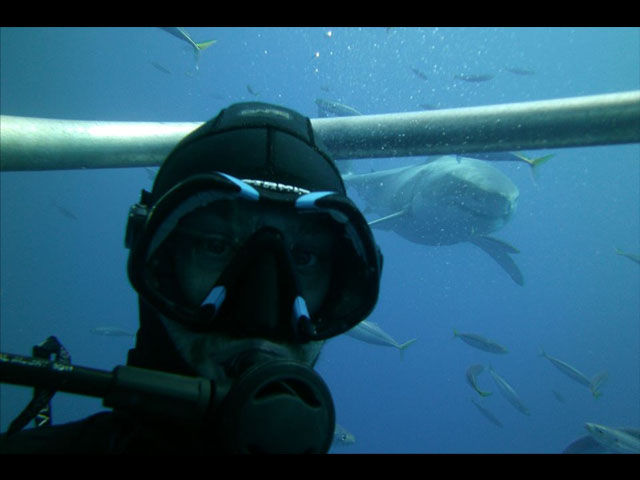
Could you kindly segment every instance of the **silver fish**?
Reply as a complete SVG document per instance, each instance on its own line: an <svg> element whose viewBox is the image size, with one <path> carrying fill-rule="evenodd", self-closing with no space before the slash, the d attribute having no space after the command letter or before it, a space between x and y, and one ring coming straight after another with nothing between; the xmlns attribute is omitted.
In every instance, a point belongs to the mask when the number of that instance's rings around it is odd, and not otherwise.
<svg viewBox="0 0 640 480"><path fill-rule="evenodd" d="M344 333L356 339L372 344L383 346L393 347L398 349L402 352L409 346L414 343L417 339L415 338L401 344L394 339L379 327L376 323L364 320L348 331Z"/></svg>
<svg viewBox="0 0 640 480"><path fill-rule="evenodd" d="M454 327L454 337L458 337L466 343L476 348L487 352L499 354L503 354L508 353L508 350L503 346L491 340L485 338L479 335L471 333L460 333Z"/></svg>
<svg viewBox="0 0 640 480"><path fill-rule="evenodd" d="M318 114L320 117L339 116L358 116L362 115L361 113L352 107L333 101L319 98L314 101L318 107Z"/></svg>
<svg viewBox="0 0 640 480"><path fill-rule="evenodd" d="M591 454L610 453L614 451L604 443L601 443L590 433L581 437L574 441L564 449L562 453L569 454ZM615 430L636 439L640 442L640 429L636 428L622 427L620 428L616 428ZM600 438L604 441L604 437Z"/></svg>
<svg viewBox="0 0 640 480"><path fill-rule="evenodd" d="M580 384L589 388L593 396L597 398L602 394L598 389L604 382L607 378L607 372L602 372L598 374L592 379L587 378L584 374L572 366L563 361L548 355L541 349L539 355L540 356L546 358L559 370L567 376Z"/></svg>
<svg viewBox="0 0 640 480"><path fill-rule="evenodd" d="M477 383L477 376L481 374L484 370L484 365L472 365L467 369L466 373L466 377L468 382L471 386L480 396L485 397L493 394L489 392L482 391L479 387Z"/></svg>
<svg viewBox="0 0 640 480"><path fill-rule="evenodd" d="M636 263L640 264L640 255L626 252L616 248L616 254L628 258Z"/></svg>
<svg viewBox="0 0 640 480"><path fill-rule="evenodd" d="M158 27L161 29L175 37L187 43L192 46L196 54L206 49L217 42L217 40L212 40L201 42L195 42L184 28L185 27Z"/></svg>
<svg viewBox="0 0 640 480"><path fill-rule="evenodd" d="M512 387L501 377L495 372L491 366L489 366L489 372L492 376L496 384L503 395L515 408L525 415L530 415L530 411L522 402L520 398Z"/></svg>
<svg viewBox="0 0 640 480"><path fill-rule="evenodd" d="M196 70L199 68L198 65L200 53L211 46L217 42L217 40L212 40L201 42L195 42L188 33L183 27L158 27L161 29L175 37L189 44L193 48L195 57L196 66Z"/></svg>
<svg viewBox="0 0 640 480"><path fill-rule="evenodd" d="M335 423L334 435L332 443L333 446L348 446L354 444L356 440L354 435L339 424Z"/></svg>
<svg viewBox="0 0 640 480"><path fill-rule="evenodd" d="M593 423L586 423L585 427L591 436L593 438L606 449L618 453L631 453L640 454L640 438L624 431L625 430L608 427Z"/></svg>

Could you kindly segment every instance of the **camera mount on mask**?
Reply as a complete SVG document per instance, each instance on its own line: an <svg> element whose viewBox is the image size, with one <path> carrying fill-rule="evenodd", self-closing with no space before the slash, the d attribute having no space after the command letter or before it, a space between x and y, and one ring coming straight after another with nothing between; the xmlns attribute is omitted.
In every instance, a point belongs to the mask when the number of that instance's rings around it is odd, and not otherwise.
<svg viewBox="0 0 640 480"><path fill-rule="evenodd" d="M249 365L241 374L227 395L219 395L213 381L200 377L191 377L135 367L119 365L112 372L71 365L67 357L54 359L22 356L0 352L0 382L35 387L35 393L46 392L48 396L38 404L35 399L16 420L8 434L16 433L38 414L43 402L47 404L56 391L102 398L104 406L128 413L140 421L168 422L199 433L211 443L211 450L232 453L325 453L330 449L335 423L334 406L328 389L319 375L306 366L292 362L275 360ZM45 343L59 343L55 337L49 337Z"/></svg>

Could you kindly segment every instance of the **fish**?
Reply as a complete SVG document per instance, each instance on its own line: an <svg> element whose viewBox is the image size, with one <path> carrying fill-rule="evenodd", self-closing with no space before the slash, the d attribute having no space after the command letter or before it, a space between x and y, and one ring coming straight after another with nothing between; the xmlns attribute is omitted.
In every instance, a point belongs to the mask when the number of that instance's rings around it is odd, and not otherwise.
<svg viewBox="0 0 640 480"><path fill-rule="evenodd" d="M353 445L356 441L355 436L341 425L336 423L335 426L333 439L332 446L346 446Z"/></svg>
<svg viewBox="0 0 640 480"><path fill-rule="evenodd" d="M358 116L362 115L361 113L352 107L333 101L319 98L314 101L318 107L318 117L344 116Z"/></svg>
<svg viewBox="0 0 640 480"><path fill-rule="evenodd" d="M487 162L465 157L443 156L425 163L364 174L349 174L341 176L348 188L355 189L369 211L379 217L368 221L371 227L392 231L409 241L419 244L437 246L468 242L478 247L486 253L521 287L525 282L522 273L510 255L519 253L518 249L506 242L488 235L505 226L515 213L519 196L519 189L508 177Z"/></svg>
<svg viewBox="0 0 640 480"><path fill-rule="evenodd" d="M616 254L628 258L634 262L640 264L640 255L632 253L625 252L617 248L616 249Z"/></svg>
<svg viewBox="0 0 640 480"><path fill-rule="evenodd" d="M156 61L152 61L151 64L152 66L161 72L167 74L171 75L172 73L171 71L163 66L157 62Z"/></svg>
<svg viewBox="0 0 640 480"><path fill-rule="evenodd" d="M407 348L415 342L418 338L414 338L400 344L384 331L374 322L363 320L354 327L346 332L345 334L354 338L371 344L397 348L402 353Z"/></svg>
<svg viewBox="0 0 640 480"><path fill-rule="evenodd" d="M561 402L562 403L566 403L564 396L555 390L552 390L552 392L557 401Z"/></svg>
<svg viewBox="0 0 640 480"><path fill-rule="evenodd" d="M426 81L428 79L427 75L418 69L413 67L411 67L411 71L419 78Z"/></svg>
<svg viewBox="0 0 640 480"><path fill-rule="evenodd" d="M65 217L72 220L77 220L78 218L73 212L63 206L59 205L54 199L50 198L50 202L53 207L61 214Z"/></svg>
<svg viewBox="0 0 640 480"><path fill-rule="evenodd" d="M561 452L564 454L590 454L613 453L615 452L609 447L600 442L589 432L588 434L581 437L574 441ZM622 427L614 429L640 441L640 429L628 427Z"/></svg>
<svg viewBox="0 0 640 480"><path fill-rule="evenodd" d="M119 327L111 326L99 326L91 329L90 332L98 335L118 337L134 337L135 334L123 329Z"/></svg>
<svg viewBox="0 0 640 480"><path fill-rule="evenodd" d="M503 428L503 425L497 417L490 411L485 407L481 405L472 398L471 401L477 408L485 418L486 418L493 424L500 428Z"/></svg>
<svg viewBox="0 0 640 480"><path fill-rule="evenodd" d="M494 75L488 74L467 75L463 74L454 75L454 78L467 82L472 83L479 83L488 81L494 78Z"/></svg>
<svg viewBox="0 0 640 480"><path fill-rule="evenodd" d="M480 396L484 397L492 395L492 392L488 392L482 391L479 387L477 383L477 376L481 374L484 370L484 365L471 365L466 372L466 377L468 382L471 386Z"/></svg>
<svg viewBox="0 0 640 480"><path fill-rule="evenodd" d="M640 454L640 436L631 434L624 430L605 426L593 423L587 422L585 427L593 439L594 439L603 447L607 450L617 453L629 453Z"/></svg>
<svg viewBox="0 0 640 480"><path fill-rule="evenodd" d="M512 387L500 376L495 371L490 365L489 368L489 372L493 378L496 384L503 395L516 409L525 415L530 415L529 409L525 406L520 398Z"/></svg>
<svg viewBox="0 0 640 480"><path fill-rule="evenodd" d="M607 374L606 370L595 375L594 376L591 380L591 384L590 388L592 389L592 394L595 390L595 392L599 392L600 388L608 379L608 372ZM599 396L601 394L599 394L595 396Z"/></svg>
<svg viewBox="0 0 640 480"><path fill-rule="evenodd" d="M255 96L259 96L259 93L254 90L251 86L252 85L247 84L246 86L247 90L251 95Z"/></svg>
<svg viewBox="0 0 640 480"><path fill-rule="evenodd" d="M492 162L509 161L523 162L529 165L532 177L534 181L537 180L538 168L556 155L552 154L535 158L526 156L519 152L478 152L476 153L468 153L464 155L468 157Z"/></svg>
<svg viewBox="0 0 640 480"><path fill-rule="evenodd" d="M188 33L183 27L159 27L159 28L177 38L187 43L193 47L196 61L196 69L198 68L198 64L200 52L205 50L216 43L218 40L210 40L202 42L195 42Z"/></svg>
<svg viewBox="0 0 640 480"><path fill-rule="evenodd" d="M511 73L522 76L531 76L536 74L536 72L532 70L515 67L510 67L512 68L505 68L505 70Z"/></svg>
<svg viewBox="0 0 640 480"><path fill-rule="evenodd" d="M454 329L454 337L458 337L466 343L476 348L490 353L503 354L508 353L508 349L494 341L485 338L479 335L470 333L461 333Z"/></svg>
<svg viewBox="0 0 640 480"><path fill-rule="evenodd" d="M602 372L598 374L591 380L585 375L574 367L561 360L550 356L545 353L541 348L538 356L546 358L559 370L567 376L580 384L589 388L593 396L597 398L602 395L598 389L607 378L607 372Z"/></svg>

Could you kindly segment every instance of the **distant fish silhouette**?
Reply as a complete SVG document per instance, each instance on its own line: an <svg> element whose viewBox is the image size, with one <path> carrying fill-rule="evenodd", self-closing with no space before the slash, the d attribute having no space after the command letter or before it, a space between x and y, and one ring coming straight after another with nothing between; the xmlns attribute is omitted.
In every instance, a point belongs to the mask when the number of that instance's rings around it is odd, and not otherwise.
<svg viewBox="0 0 640 480"><path fill-rule="evenodd" d="M112 326L98 326L100 327L95 327L90 330L90 332L98 335L120 337L134 337L135 334L118 327Z"/></svg>
<svg viewBox="0 0 640 480"><path fill-rule="evenodd" d="M172 74L172 72L157 62L156 61L152 61L151 64L152 66L161 72L165 73L166 74Z"/></svg>
<svg viewBox="0 0 640 480"><path fill-rule="evenodd" d="M476 83L485 82L490 80L494 78L494 75L489 74L467 75L461 74L457 74L459 75L454 75L454 78L467 82L472 83Z"/></svg>
<svg viewBox="0 0 640 480"><path fill-rule="evenodd" d="M50 202L52 206L56 208L61 214L67 218L74 220L77 220L78 218L75 214L66 208L60 205L51 198L50 197Z"/></svg>
<svg viewBox="0 0 640 480"><path fill-rule="evenodd" d="M493 413L483 406L478 403L473 399L471 399L472 403L476 406L483 416L488 419L491 423L500 428L503 428L503 424L500 421Z"/></svg>
<svg viewBox="0 0 640 480"><path fill-rule="evenodd" d="M411 67L412 72L419 78L422 80L428 80L428 79L427 75L418 69L413 67Z"/></svg>
<svg viewBox="0 0 640 480"><path fill-rule="evenodd" d="M558 401L561 403L566 403L566 401L563 395L562 395L558 392L556 390L552 390L552 392L557 401Z"/></svg>
<svg viewBox="0 0 640 480"><path fill-rule="evenodd" d="M537 74L535 73L537 72L531 70L515 67L511 67L513 68L505 68L505 70L511 73L522 76L529 76Z"/></svg>
<svg viewBox="0 0 640 480"><path fill-rule="evenodd" d="M259 93L253 89L251 85L247 84L246 86L247 90L251 95L255 96L259 96Z"/></svg>

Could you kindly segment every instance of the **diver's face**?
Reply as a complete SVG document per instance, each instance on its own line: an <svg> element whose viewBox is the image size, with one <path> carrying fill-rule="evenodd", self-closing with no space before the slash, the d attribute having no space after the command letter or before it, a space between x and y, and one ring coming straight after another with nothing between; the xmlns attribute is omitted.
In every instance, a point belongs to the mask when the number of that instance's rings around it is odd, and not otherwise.
<svg viewBox="0 0 640 480"><path fill-rule="evenodd" d="M193 306L199 306L209 293L213 285L224 269L236 254L238 249L249 237L252 233L264 226L274 227L282 232L285 246L291 253L297 277L310 314L316 313L328 291L331 277L333 238L329 231L310 218L299 215L292 218L278 212L266 211L259 205L239 209L233 202L221 202L215 206L197 211L185 218L181 223L178 231L175 264L175 271L185 299Z"/></svg>
<svg viewBox="0 0 640 480"><path fill-rule="evenodd" d="M249 236L259 228L265 226L276 227L283 235L283 241L291 256L301 292L306 302L309 313L312 317L319 309L329 289L332 271L333 239L332 235L311 219L299 215L292 218L277 212L264 211L258 204L251 208L238 209L231 201L194 212L181 221L177 232L174 264L176 277L184 298L192 307L202 304L220 275ZM200 375L219 380L225 376L221 366L240 353L257 350L271 353L277 356L301 362L313 366L320 352L323 342L310 342L303 344L278 343L261 338L231 336L218 332L193 332L176 322L165 318L164 322L169 334L184 358ZM264 309L275 308L275 303L267 302L255 310L262 311L266 315L256 315L255 322L261 322L270 315Z"/></svg>

